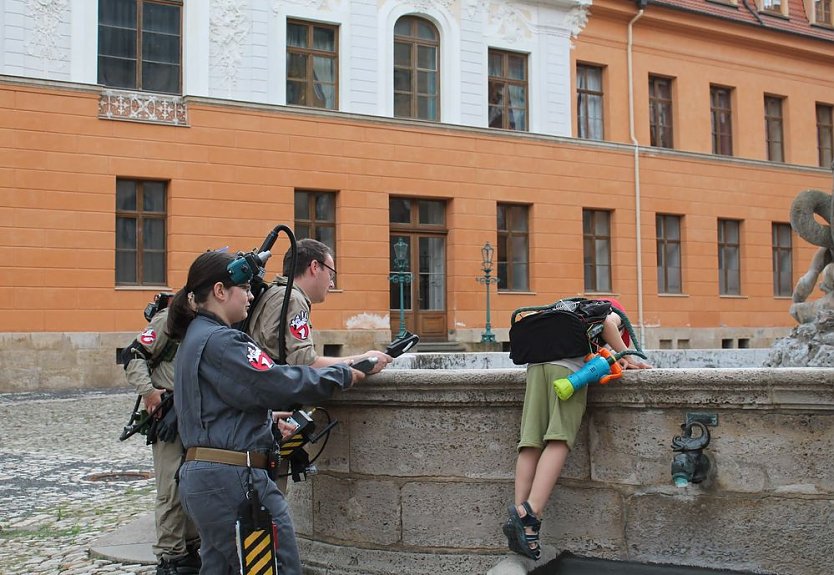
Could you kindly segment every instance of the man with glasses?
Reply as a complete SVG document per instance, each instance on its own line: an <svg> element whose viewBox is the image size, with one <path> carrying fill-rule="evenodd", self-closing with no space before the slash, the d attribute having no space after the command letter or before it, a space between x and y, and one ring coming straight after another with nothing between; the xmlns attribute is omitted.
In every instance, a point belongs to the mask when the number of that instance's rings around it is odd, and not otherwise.
<svg viewBox="0 0 834 575"><path fill-rule="evenodd" d="M377 357L378 361L370 374L377 373L394 359L388 355L378 350L370 350L364 354L342 357L331 357L318 355L314 347L313 327L310 318L312 304L324 302L331 288L335 286L336 271L333 257L328 245L313 239L301 239L296 242L297 253L293 281L293 288L288 307L285 339L286 351L286 363L290 365L304 365L321 368L341 363L352 363L369 356ZM263 349L270 357L276 360L280 357L279 326L281 311L291 265L292 253L290 248L283 257L283 276L277 276L249 311L249 317L244 329ZM286 477L275 480L282 492L286 492ZM283 462L279 474L286 473L286 462Z"/></svg>
<svg viewBox="0 0 834 575"><path fill-rule="evenodd" d="M312 304L324 302L331 288L335 286L336 271L333 257L328 246L314 239L302 239L297 242L296 266L293 279L293 289L287 311L286 346L286 363L292 365L305 365L320 368L340 363L351 363L366 357L373 356L378 358L378 362L370 374L377 373L392 361L391 357L380 351L372 350L360 355L341 357L319 356L314 347L313 327L310 318ZM280 358L278 335L279 321L291 263L291 250L287 250L283 262L283 276L278 276L249 311L249 317L245 330L272 358Z"/></svg>

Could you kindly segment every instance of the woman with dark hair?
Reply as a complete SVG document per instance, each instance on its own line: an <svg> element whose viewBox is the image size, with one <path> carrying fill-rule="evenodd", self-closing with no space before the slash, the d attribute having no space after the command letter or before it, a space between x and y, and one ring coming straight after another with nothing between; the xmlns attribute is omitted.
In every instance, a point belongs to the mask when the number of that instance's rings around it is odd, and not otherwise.
<svg viewBox="0 0 834 575"><path fill-rule="evenodd" d="M202 573L216 575L239 573L241 568L236 545L236 523L241 505L253 494L270 513L277 530L278 550L282 575L302 574L297 546L288 506L282 494L267 475L268 455L273 443L271 409L294 404L312 404L327 398L337 389L346 389L365 376L344 363L319 370L308 367L276 365L248 335L230 326L245 319L252 299L250 289L251 271L238 265L234 255L221 252L206 252L192 262L185 287L176 294L170 306L168 328L170 336L181 341L177 357L175 402L180 436L187 454L179 472L181 500L186 511L193 519L201 536Z"/></svg>

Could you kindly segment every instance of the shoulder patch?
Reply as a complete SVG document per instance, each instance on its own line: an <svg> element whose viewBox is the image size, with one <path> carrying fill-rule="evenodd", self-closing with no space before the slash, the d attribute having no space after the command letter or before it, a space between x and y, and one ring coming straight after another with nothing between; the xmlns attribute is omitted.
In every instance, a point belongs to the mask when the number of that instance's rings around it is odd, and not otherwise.
<svg viewBox="0 0 834 575"><path fill-rule="evenodd" d="M259 371L265 371L271 369L274 364L273 360L254 344L250 343L247 346L247 359L251 367Z"/></svg>
<svg viewBox="0 0 834 575"><path fill-rule="evenodd" d="M301 311L293 317L289 323L289 330L293 337L301 341L306 341L311 335L312 328L309 322L309 316L307 311Z"/></svg>
<svg viewBox="0 0 834 575"><path fill-rule="evenodd" d="M157 335L155 331L151 327L147 327L140 335L138 339L142 344L147 345L151 345L157 339Z"/></svg>

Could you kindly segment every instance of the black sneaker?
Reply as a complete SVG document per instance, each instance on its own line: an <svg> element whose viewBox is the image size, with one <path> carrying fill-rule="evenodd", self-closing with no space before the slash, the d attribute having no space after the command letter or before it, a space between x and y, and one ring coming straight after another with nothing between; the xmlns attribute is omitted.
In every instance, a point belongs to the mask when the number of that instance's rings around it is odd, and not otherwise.
<svg viewBox="0 0 834 575"><path fill-rule="evenodd" d="M161 558L157 566L156 575L179 575L176 565L173 561L166 560Z"/></svg>
<svg viewBox="0 0 834 575"><path fill-rule="evenodd" d="M202 564L198 549L189 549L188 554L185 556L177 560L176 565L178 574L183 575L198 575Z"/></svg>
<svg viewBox="0 0 834 575"><path fill-rule="evenodd" d="M157 567L156 575L198 575L201 567L199 556L193 557L189 555L180 558L167 560L161 559Z"/></svg>

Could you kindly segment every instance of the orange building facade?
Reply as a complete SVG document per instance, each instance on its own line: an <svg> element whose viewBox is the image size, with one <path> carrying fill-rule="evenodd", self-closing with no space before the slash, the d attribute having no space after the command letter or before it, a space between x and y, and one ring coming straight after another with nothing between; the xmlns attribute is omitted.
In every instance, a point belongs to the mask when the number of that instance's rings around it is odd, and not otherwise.
<svg viewBox="0 0 834 575"><path fill-rule="evenodd" d="M332 199L337 287L312 314L319 341L333 353L359 351L386 342L399 325L398 286L391 282L395 242L402 237L410 246L404 316L408 326L429 341L457 342L471 348L484 336L489 288L491 327L499 342L506 342L512 310L572 296L613 295L623 302L646 347L762 347L790 331L790 294L778 289L777 253L792 285L805 271L816 248L792 233L774 244L774 230L786 230L792 199L805 188L832 189L819 113L834 105L834 28L808 19L806 3L783 1L785 15L745 9L744 4L679 1L639 3L610 0L579 3L587 20L575 36L563 72L569 79L570 134L542 133L273 104L186 94L155 118L118 111L122 95L99 85L5 74L0 77L0 328L3 362L16 367L11 376L46 385L29 364L55 361L53 375L79 364L79 347L108 366L91 378L111 377L115 351L145 325L140 312L156 292L181 288L190 262L203 250L227 245L236 250L251 250L277 223L310 230L301 199L325 193ZM161 265L164 283L119 278L118 186L124 181L162 185L164 237L146 244L147 266ZM483 275L481 247L500 246L492 273L513 284L486 287L476 279ZM529 84L530 116L544 97ZM280 269L278 256L266 268L270 277ZM274 251L282 255L288 244L280 237ZM729 121L716 131L714 117Z"/></svg>

